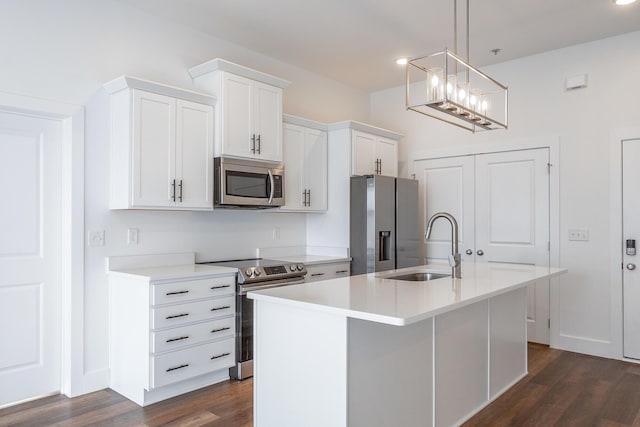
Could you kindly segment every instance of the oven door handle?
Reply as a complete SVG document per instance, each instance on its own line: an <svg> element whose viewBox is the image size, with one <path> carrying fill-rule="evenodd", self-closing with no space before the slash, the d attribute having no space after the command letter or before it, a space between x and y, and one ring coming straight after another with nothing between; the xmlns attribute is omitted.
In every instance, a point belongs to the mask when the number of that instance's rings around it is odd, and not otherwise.
<svg viewBox="0 0 640 427"><path fill-rule="evenodd" d="M274 180L273 175L271 169L269 169L268 172L270 183L270 193L268 201L269 206L271 203L272 205L274 194Z"/></svg>
<svg viewBox="0 0 640 427"><path fill-rule="evenodd" d="M300 284L304 283L304 278L300 278L296 280L285 279L282 281L274 281L270 283L266 284L241 285L239 287L239 295L245 295L249 292L253 291L264 290L273 288L286 286Z"/></svg>

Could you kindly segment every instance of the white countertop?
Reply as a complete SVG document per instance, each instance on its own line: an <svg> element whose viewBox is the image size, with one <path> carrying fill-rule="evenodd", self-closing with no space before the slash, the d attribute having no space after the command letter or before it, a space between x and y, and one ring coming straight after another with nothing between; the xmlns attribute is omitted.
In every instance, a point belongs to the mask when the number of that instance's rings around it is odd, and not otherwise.
<svg viewBox="0 0 640 427"><path fill-rule="evenodd" d="M348 257L341 257L318 255L292 255L288 256L275 256L274 258L276 259L293 263L303 263L306 265L315 265L320 264L339 263L343 262L347 263L352 260Z"/></svg>
<svg viewBox="0 0 640 427"><path fill-rule="evenodd" d="M310 310L322 311L359 319L400 326L409 324L489 298L532 283L536 280L566 273L566 269L515 264L483 263L462 263L462 279L443 278L424 282L415 282L387 279L383 278L397 273L424 270L450 273L451 269L445 265L430 265L391 271L361 275L250 292L248 296L253 300L284 304Z"/></svg>
<svg viewBox="0 0 640 427"><path fill-rule="evenodd" d="M205 276L226 275L233 275L237 274L237 269L233 268L207 265L193 264L184 264L182 265L175 265L139 268L124 268L109 270L110 274L133 276L150 280L167 280L189 278L196 278Z"/></svg>

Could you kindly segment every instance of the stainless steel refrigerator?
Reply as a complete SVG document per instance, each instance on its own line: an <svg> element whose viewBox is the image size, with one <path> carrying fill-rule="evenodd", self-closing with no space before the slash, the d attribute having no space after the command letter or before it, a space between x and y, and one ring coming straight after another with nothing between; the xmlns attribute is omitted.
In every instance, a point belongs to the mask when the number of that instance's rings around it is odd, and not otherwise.
<svg viewBox="0 0 640 427"><path fill-rule="evenodd" d="M352 258L351 275L368 273L415 266L423 264L420 249L421 234L419 222L418 197L418 181L376 175L351 177L350 188L350 254Z"/></svg>

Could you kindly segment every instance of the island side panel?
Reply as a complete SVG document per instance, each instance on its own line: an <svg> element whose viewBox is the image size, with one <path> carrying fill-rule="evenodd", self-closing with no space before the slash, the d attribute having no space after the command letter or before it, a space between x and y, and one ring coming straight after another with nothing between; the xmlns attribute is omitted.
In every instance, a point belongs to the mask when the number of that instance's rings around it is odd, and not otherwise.
<svg viewBox="0 0 640 427"><path fill-rule="evenodd" d="M527 289L525 287L491 298L489 303L490 307L490 400L495 399L527 374Z"/></svg>
<svg viewBox="0 0 640 427"><path fill-rule="evenodd" d="M432 318L406 326L395 326L355 319L349 319L348 370L348 379L349 427L432 426L433 416L433 376L432 351L433 337Z"/></svg>
<svg viewBox="0 0 640 427"><path fill-rule="evenodd" d="M488 402L488 347L489 343L488 330L488 299L435 317L434 333L435 399L435 426L442 427L457 425L476 412Z"/></svg>
<svg viewBox="0 0 640 427"><path fill-rule="evenodd" d="M261 300L254 300L254 426L259 427L293 427L306 426L310 427L347 426L347 319L343 316L324 313L319 311L307 310Z"/></svg>

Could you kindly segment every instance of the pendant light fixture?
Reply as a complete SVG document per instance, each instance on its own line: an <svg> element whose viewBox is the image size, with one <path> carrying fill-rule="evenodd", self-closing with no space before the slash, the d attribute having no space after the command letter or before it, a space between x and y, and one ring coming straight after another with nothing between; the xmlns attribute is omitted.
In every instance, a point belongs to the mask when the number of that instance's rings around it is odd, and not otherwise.
<svg viewBox="0 0 640 427"><path fill-rule="evenodd" d="M469 62L469 0L466 0L466 59L458 55L458 0L453 0L454 8L454 20L453 27L455 52L445 47L444 50L408 60L406 64L406 108L443 121L473 132L484 130L507 129L508 109L508 88L473 66Z"/></svg>

